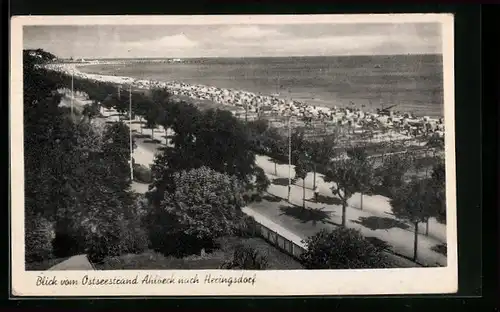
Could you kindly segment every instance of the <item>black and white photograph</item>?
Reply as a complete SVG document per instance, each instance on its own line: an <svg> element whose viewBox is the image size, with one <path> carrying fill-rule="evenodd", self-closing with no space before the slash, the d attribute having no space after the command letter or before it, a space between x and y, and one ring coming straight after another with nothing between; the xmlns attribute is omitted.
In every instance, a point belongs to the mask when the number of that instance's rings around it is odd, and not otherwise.
<svg viewBox="0 0 500 312"><path fill-rule="evenodd" d="M284 295L441 293L457 291L457 258L453 62L453 16L445 14L346 15L108 16L21 16L12 18L11 67L11 206L12 290L16 295Z"/></svg>

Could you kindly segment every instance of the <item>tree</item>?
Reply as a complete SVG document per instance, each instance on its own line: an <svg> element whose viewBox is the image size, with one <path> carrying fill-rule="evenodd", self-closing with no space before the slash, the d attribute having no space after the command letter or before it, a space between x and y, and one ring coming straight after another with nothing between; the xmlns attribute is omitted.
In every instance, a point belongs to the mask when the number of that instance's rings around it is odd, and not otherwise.
<svg viewBox="0 0 500 312"><path fill-rule="evenodd" d="M330 231L323 229L314 235L308 238L304 241L308 249L300 255L302 262L307 269L354 269L383 268L390 267L389 261L381 252L381 251L364 238L359 230L340 227Z"/></svg>
<svg viewBox="0 0 500 312"><path fill-rule="evenodd" d="M91 120L99 115L99 107L96 101L93 101L92 104L86 104L83 109L82 114L87 117L90 122Z"/></svg>
<svg viewBox="0 0 500 312"><path fill-rule="evenodd" d="M266 131L261 133L258 140L258 142L261 144L255 148L258 152L263 153L273 158L274 166L274 174L277 175L277 166L278 160L283 159L287 157L288 149L287 143L284 137L279 134L277 129L269 127Z"/></svg>
<svg viewBox="0 0 500 312"><path fill-rule="evenodd" d="M133 97L132 108L134 114L139 116L139 120L141 123L140 129L142 135L143 129L142 118L147 115L147 113L151 105L154 105L149 97L139 93L133 93Z"/></svg>
<svg viewBox="0 0 500 312"><path fill-rule="evenodd" d="M300 153L300 151L296 151L294 154L295 174L295 178L299 178L303 180L303 209L307 208L306 207L305 202L305 179L309 171L311 166L310 161L308 155L304 152Z"/></svg>
<svg viewBox="0 0 500 312"><path fill-rule="evenodd" d="M427 222L429 218L435 216L437 213L437 208L436 201L433 189L434 185L429 179L423 179L419 180L414 180L404 186L395 193L391 201L392 211L397 218L409 221L414 225L414 251L413 260L417 261L418 239L418 225L422 222Z"/></svg>
<svg viewBox="0 0 500 312"><path fill-rule="evenodd" d="M294 154L295 155L299 155L303 153L307 150L306 145L305 134L303 130L299 129L292 132L290 142L291 142L292 158Z"/></svg>
<svg viewBox="0 0 500 312"><path fill-rule="evenodd" d="M42 49L24 49L23 52L23 59L25 63L28 62L39 64L46 64L58 58L53 54Z"/></svg>
<svg viewBox="0 0 500 312"><path fill-rule="evenodd" d="M390 155L386 157L382 160L382 164L377 168L375 174L377 182L385 191L386 189L388 193L383 194L391 197L393 193L397 191L405 182L404 178L405 175L412 166L412 158L408 154L404 153L402 154L396 154Z"/></svg>
<svg viewBox="0 0 500 312"><path fill-rule="evenodd" d="M347 156L355 160L353 162L357 167L357 178L358 190L360 193L360 201L361 199L360 208L362 211L363 207L363 194L373 194L375 176L374 163L369 159L365 148L361 147L356 147L347 150Z"/></svg>
<svg viewBox="0 0 500 312"><path fill-rule="evenodd" d="M240 244L235 247L233 254L232 259L226 262L221 265L221 269L227 269L250 270L263 270L268 267L268 263L267 258L254 248L250 246L246 246L242 244Z"/></svg>
<svg viewBox="0 0 500 312"><path fill-rule="evenodd" d="M53 224L41 216L27 214L25 217L26 224L25 229L25 257L27 262L38 261L42 261L51 257L52 257Z"/></svg>
<svg viewBox="0 0 500 312"><path fill-rule="evenodd" d="M199 120L199 127L195 132L195 154L198 159L203 160L203 164L217 171L234 175L244 183L248 183L255 174L256 167L255 162L255 154L250 148L249 137L244 124L233 116L230 112L221 110L208 110L204 112Z"/></svg>
<svg viewBox="0 0 500 312"><path fill-rule="evenodd" d="M338 196L342 204L342 226L346 226L346 209L348 204L347 202L349 198L361 189L364 182L365 166L358 158L345 156L331 161L327 168L324 178L325 182L334 182L332 188L331 188L333 195Z"/></svg>
<svg viewBox="0 0 500 312"><path fill-rule="evenodd" d="M128 189L131 184L130 177L131 175L130 170L131 152L129 127L121 121L107 126L103 136L104 143L103 150L103 156L108 160L111 167L110 169L113 177L119 177L118 181L116 181L122 189ZM132 140L132 150L136 147L135 142Z"/></svg>
<svg viewBox="0 0 500 312"><path fill-rule="evenodd" d="M270 182L265 173L263 169L259 167L258 167L254 170L256 170L255 185L258 193L261 194L267 190L271 183Z"/></svg>
<svg viewBox="0 0 500 312"><path fill-rule="evenodd" d="M150 92L151 96L151 100L161 106L165 103L169 103L171 98L171 93L165 88L153 88Z"/></svg>
<svg viewBox="0 0 500 312"><path fill-rule="evenodd" d="M24 124L25 128L25 180L26 216L28 224L36 219L45 220L55 226L54 254L63 252L67 255L83 252L95 253L92 249L97 246L108 253L116 246L123 252L122 244L128 242L125 233L130 233L134 216L132 208L134 197L125 186L130 183L128 178L121 175L120 160L124 154L125 143L128 156L128 129L118 125L110 127L101 134L98 128L84 119L76 121L72 120L67 112L58 107L60 100L55 88L70 82L66 76L53 74L41 68L25 64ZM83 80L79 87L86 87ZM137 235L127 235L127 237L137 237ZM33 226L34 231L39 226Z"/></svg>
<svg viewBox="0 0 500 312"><path fill-rule="evenodd" d="M155 127L159 124L162 110L161 106L158 103L151 101L149 106L146 112L145 118L146 122L146 128L150 128L152 132L152 139L154 139L154 131Z"/></svg>
<svg viewBox="0 0 500 312"><path fill-rule="evenodd" d="M230 112L219 110L209 110L202 112L192 105L185 106L180 103L171 113L167 113L167 118L164 124L165 128L169 124L174 133L171 139L172 146L163 149L156 157L152 170L154 179L153 184L153 192L163 193L168 186L172 184L172 174L177 171L187 170L204 166L208 167L218 172L236 176L243 184L251 184L257 173L258 168L255 164L255 154L250 148L250 141L244 124L232 116Z"/></svg>
<svg viewBox="0 0 500 312"><path fill-rule="evenodd" d="M186 246L180 248L194 249L202 249L211 245L216 238L232 234L237 230L241 214L241 208L244 204L243 197L244 189L236 178L213 170L205 167L174 173L174 190L170 192L165 192L164 197L157 211L161 220L168 220L167 224L163 223L163 230L158 234L164 238L176 239ZM162 248L169 242L163 242ZM170 249L165 248L169 252L175 252Z"/></svg>
<svg viewBox="0 0 500 312"><path fill-rule="evenodd" d="M444 138L439 136L438 134L432 134L428 139L428 140L426 144L427 147L433 148L441 150L444 149L445 144L444 143Z"/></svg>
<svg viewBox="0 0 500 312"><path fill-rule="evenodd" d="M338 133L336 132L332 134L324 137L321 140L309 142L307 145L307 150L311 160L313 172L313 190L316 186L316 180L317 166L318 164L323 165L329 163L332 158L335 157L335 148L337 144Z"/></svg>
<svg viewBox="0 0 500 312"><path fill-rule="evenodd" d="M434 185L434 191L436 203L438 211L436 218L440 223L446 223L446 186L445 165L444 161L439 161L434 167L431 176L432 181Z"/></svg>

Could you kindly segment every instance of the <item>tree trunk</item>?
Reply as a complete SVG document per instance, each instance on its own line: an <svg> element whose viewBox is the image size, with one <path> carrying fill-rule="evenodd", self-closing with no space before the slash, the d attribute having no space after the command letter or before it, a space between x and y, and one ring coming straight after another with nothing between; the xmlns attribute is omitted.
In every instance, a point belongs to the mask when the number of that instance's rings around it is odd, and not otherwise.
<svg viewBox="0 0 500 312"><path fill-rule="evenodd" d="M418 240L418 222L415 222L414 239L414 246L413 261L417 262L417 258Z"/></svg>
<svg viewBox="0 0 500 312"><path fill-rule="evenodd" d="M304 210L306 208L305 203L305 178L304 176L303 183L303 206Z"/></svg>
<svg viewBox="0 0 500 312"><path fill-rule="evenodd" d="M346 225L346 211L347 203L343 202L342 205L342 223L341 225L345 227Z"/></svg>
<svg viewBox="0 0 500 312"><path fill-rule="evenodd" d="M152 131L152 137L151 137L153 141L154 139L154 127L153 125L151 129Z"/></svg>
<svg viewBox="0 0 500 312"><path fill-rule="evenodd" d="M426 228L425 235L428 236L429 234L429 219L427 219L426 222Z"/></svg>
<svg viewBox="0 0 500 312"><path fill-rule="evenodd" d="M313 167L313 189L317 188L316 187L316 164L314 164Z"/></svg>
<svg viewBox="0 0 500 312"><path fill-rule="evenodd" d="M142 135L143 133L143 128L142 117L139 117L140 125L140 129Z"/></svg>
<svg viewBox="0 0 500 312"><path fill-rule="evenodd" d="M360 193L360 210L363 210L363 193Z"/></svg>
<svg viewBox="0 0 500 312"><path fill-rule="evenodd" d="M277 177L277 164L276 160L274 162L275 174Z"/></svg>

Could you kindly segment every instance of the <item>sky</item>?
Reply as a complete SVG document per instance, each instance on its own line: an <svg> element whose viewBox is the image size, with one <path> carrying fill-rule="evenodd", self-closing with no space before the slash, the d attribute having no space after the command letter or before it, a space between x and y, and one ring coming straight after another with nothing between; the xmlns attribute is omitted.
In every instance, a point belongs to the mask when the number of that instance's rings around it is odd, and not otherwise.
<svg viewBox="0 0 500 312"><path fill-rule="evenodd" d="M177 58L200 57L248 57L370 55L415 54L442 54L441 28L439 23L430 23L344 24L244 24L212 25L80 25L23 26L23 44L26 49L41 48L61 58Z"/></svg>

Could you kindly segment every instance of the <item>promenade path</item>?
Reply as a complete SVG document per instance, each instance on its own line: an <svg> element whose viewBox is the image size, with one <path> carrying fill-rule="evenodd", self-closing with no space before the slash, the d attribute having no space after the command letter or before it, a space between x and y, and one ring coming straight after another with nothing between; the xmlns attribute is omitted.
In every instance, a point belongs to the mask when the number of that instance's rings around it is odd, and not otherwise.
<svg viewBox="0 0 500 312"><path fill-rule="evenodd" d="M85 255L76 255L48 269L49 270L53 271L72 270L95 270L94 268L88 259L89 258Z"/></svg>
<svg viewBox="0 0 500 312"><path fill-rule="evenodd" d="M250 204L248 208L271 220L297 237L304 238L314 234L323 228L332 229L338 226L341 222L341 208L339 200L332 196L331 189L332 183L325 183L321 174L316 174L316 182L320 195L318 202L312 200L313 173L308 173L305 180L306 190L307 210L302 210L302 180L299 179L292 185L290 203L286 202L288 183L288 165L282 164L275 165L267 156L257 155L256 160L257 165L263 168L272 183L268 189L269 196L266 196L262 202ZM395 253L411 259L413 253L414 232L411 225L396 219L392 214L388 198L381 196L363 196L363 208L360 207L360 194L356 194L348 201L347 218L347 227L359 229L365 236L377 243L383 244ZM425 236L425 224L419 227L418 244L418 263L425 265L440 265L444 266L448 263L446 256L434 250L446 242L446 226L432 219L429 223L429 235ZM148 166L152 163L159 144L151 143L149 138L136 138L137 147L134 151L134 162ZM114 110L102 112L108 122L119 120ZM160 140L162 144L166 144L165 133L161 128L154 131L156 139ZM147 185L134 182L132 187L136 192L143 193L147 191ZM140 133L140 124L132 123L131 127L134 133ZM144 134L151 134L151 130L144 129ZM293 165L290 173L294 176Z"/></svg>

